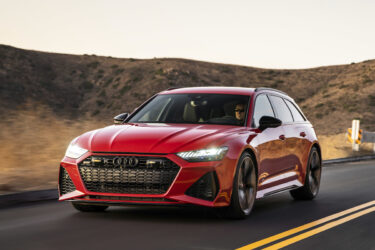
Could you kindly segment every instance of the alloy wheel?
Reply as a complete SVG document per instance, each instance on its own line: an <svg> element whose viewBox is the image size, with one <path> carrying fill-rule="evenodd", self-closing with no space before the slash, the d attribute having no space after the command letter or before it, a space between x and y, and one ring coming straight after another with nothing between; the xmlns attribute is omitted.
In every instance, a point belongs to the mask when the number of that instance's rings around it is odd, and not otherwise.
<svg viewBox="0 0 375 250"><path fill-rule="evenodd" d="M242 162L238 173L238 194L239 202L241 209L245 215L249 214L252 208L255 199L256 187L256 179L255 168L252 161L250 157L245 157Z"/></svg>
<svg viewBox="0 0 375 250"><path fill-rule="evenodd" d="M309 167L309 174L308 179L309 177L309 182L311 193L315 196L317 193L319 188L321 175L321 166L319 156L317 152L315 151L314 151L311 157L311 159Z"/></svg>

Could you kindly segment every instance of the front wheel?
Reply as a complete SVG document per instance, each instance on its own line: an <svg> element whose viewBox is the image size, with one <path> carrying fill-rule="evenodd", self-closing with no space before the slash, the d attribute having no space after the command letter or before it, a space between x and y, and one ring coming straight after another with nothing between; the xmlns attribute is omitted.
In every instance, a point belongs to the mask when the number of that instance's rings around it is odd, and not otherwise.
<svg viewBox="0 0 375 250"><path fill-rule="evenodd" d="M235 219L242 219L249 215L253 207L256 196L257 184L257 179L255 165L253 159L249 153L245 152L241 155L237 165L236 172L233 183L232 194L230 206L225 209L227 209L226 213L227 217Z"/></svg>
<svg viewBox="0 0 375 250"><path fill-rule="evenodd" d="M314 147L311 151L309 157L308 163L306 171L306 174L304 186L301 187L297 189L290 191L291 196L296 200L311 200L315 198L319 192L321 176L321 162L319 154L316 148Z"/></svg>

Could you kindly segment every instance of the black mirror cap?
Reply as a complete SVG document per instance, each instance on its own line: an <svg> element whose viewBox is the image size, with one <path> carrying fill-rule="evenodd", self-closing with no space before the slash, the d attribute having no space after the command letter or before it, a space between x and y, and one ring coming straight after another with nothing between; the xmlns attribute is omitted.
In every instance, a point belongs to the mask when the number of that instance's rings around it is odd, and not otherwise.
<svg viewBox="0 0 375 250"><path fill-rule="evenodd" d="M123 113L121 114L120 114L114 117L114 124L120 124L124 123L124 122L129 115L128 113Z"/></svg>
<svg viewBox="0 0 375 250"><path fill-rule="evenodd" d="M259 129L262 130L263 130L267 128L274 128L278 127L282 125L282 121L279 119L274 117L268 116L262 116L259 121Z"/></svg>

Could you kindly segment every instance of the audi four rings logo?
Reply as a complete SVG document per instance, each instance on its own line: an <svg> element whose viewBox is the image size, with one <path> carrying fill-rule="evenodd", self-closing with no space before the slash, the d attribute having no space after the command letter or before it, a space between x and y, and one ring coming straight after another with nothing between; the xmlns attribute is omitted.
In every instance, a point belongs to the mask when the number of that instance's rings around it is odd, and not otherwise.
<svg viewBox="0 0 375 250"><path fill-rule="evenodd" d="M116 167L124 167L128 166L133 167L137 166L139 162L138 158L134 157L116 157L114 158L113 159L113 165Z"/></svg>

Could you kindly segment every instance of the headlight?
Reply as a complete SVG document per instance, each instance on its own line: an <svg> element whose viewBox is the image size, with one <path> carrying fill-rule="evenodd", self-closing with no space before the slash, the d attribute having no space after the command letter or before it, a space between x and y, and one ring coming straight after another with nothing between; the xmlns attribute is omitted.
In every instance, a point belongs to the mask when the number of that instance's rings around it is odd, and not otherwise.
<svg viewBox="0 0 375 250"><path fill-rule="evenodd" d="M218 161L222 159L228 150L228 147L224 146L220 147L191 151L177 153L177 155L185 160L190 162L211 161Z"/></svg>
<svg viewBox="0 0 375 250"><path fill-rule="evenodd" d="M89 151L87 150L82 148L77 145L70 144L67 149L65 155L66 156L70 158L76 159L80 157L87 152Z"/></svg>

